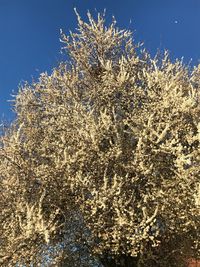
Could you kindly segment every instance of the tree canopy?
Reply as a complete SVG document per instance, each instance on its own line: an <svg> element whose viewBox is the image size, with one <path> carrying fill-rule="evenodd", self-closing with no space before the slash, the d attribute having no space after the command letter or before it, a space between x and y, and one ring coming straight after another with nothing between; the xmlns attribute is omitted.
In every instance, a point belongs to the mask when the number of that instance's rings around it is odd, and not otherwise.
<svg viewBox="0 0 200 267"><path fill-rule="evenodd" d="M105 23L105 15L99 15L96 20L88 12L88 22L84 22L77 12L78 26L77 31L67 36L61 32L61 39L64 44L63 48L67 55L67 60L54 69L50 75L42 72L39 81L23 85L15 97L14 108L16 119L1 137L0 150L0 203L1 209L0 226L0 266L78 266L82 267L97 266L172 266L184 266L187 257L199 257L200 221L200 66L192 68L185 65L181 60L171 61L168 52L153 57L139 44L134 43L132 32L117 28L115 18L108 27Z"/></svg>

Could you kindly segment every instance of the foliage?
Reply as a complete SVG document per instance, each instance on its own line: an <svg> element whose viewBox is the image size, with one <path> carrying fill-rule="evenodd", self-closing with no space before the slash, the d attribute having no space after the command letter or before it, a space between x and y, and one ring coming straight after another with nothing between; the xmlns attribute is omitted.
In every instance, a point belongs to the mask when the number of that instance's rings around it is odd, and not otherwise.
<svg viewBox="0 0 200 267"><path fill-rule="evenodd" d="M114 18L109 27L105 27L105 15L98 15L97 21L88 13L89 23L84 22L77 13L78 31L68 36L61 34L69 60L60 64L50 75L42 73L38 81L31 85L25 84L16 95L14 107L17 118L1 138L0 151L0 178L1 187L0 204L2 208L0 223L0 244L1 266L32 266L85 266L97 266L96 258L105 266L177 266L177 261L184 261L188 257L199 256L200 174L200 66L191 70L180 61L171 62L166 51L163 56L152 57L139 45L135 45L130 31L117 29Z"/></svg>

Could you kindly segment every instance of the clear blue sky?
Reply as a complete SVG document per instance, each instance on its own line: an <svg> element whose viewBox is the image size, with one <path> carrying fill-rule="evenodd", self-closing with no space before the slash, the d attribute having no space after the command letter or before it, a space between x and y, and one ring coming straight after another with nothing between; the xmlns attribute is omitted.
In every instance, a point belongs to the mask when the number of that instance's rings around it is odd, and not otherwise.
<svg viewBox="0 0 200 267"><path fill-rule="evenodd" d="M106 8L108 18L114 15L117 20L119 27L132 29L135 33L135 40L145 42L145 47L154 55L157 48L162 49L166 48L170 51L173 58L181 58L183 55L186 63L192 58L192 64L198 64L200 57L200 0L122 0L52 0L0 0L0 107L0 119L12 119L11 105L7 100L12 99L11 94L17 92L19 84L24 81L31 82L32 78L37 79L40 72L47 71L50 73L52 68L56 66L58 62L61 58L60 51L62 45L59 41L59 31L61 27L67 34L69 29L74 30L76 26L76 17L73 9L75 6L84 19L88 9L95 15L95 7L99 12Z"/></svg>

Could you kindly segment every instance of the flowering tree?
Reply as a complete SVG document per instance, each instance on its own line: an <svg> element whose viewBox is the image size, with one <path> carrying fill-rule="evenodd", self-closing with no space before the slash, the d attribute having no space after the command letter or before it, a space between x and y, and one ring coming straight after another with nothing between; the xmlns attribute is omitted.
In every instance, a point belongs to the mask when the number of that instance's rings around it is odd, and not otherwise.
<svg viewBox="0 0 200 267"><path fill-rule="evenodd" d="M184 265L186 257L199 257L200 192L200 66L191 70L180 61L171 62L166 51L163 56L152 57L139 45L135 45L130 31L117 29L115 19L109 27L105 26L104 15L98 15L97 21L88 13L89 23L84 22L77 13L79 31L68 36L61 34L69 60L53 70L52 74L42 73L38 82L31 85L25 84L16 95L14 107L17 116L14 122L1 138L0 153L0 204L2 208L0 223L0 261L2 266L30 266L31 262L35 266L97 266L97 261L104 266L178 266Z"/></svg>

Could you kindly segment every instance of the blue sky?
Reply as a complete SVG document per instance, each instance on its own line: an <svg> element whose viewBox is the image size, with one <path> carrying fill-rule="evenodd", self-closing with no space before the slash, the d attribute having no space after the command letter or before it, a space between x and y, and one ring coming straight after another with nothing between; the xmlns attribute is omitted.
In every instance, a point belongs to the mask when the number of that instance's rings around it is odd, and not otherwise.
<svg viewBox="0 0 200 267"><path fill-rule="evenodd" d="M61 27L67 34L70 29L73 31L76 26L76 18L73 8L76 7L81 16L85 19L87 10L90 10L92 14L95 14L95 9L102 12L105 7L108 20L113 14L118 22L118 26L122 28L128 28L134 31L136 41L144 41L144 46L154 55L157 48L170 50L172 58L180 58L183 56L186 63L192 58L192 64L198 64L200 57L200 0L194 0L114 0L42 0L0 0L0 108L0 120L12 120L13 116L11 109L11 104L7 100L12 99L11 94L16 93L18 89L19 84L25 81L31 82L34 77L36 81L40 73L46 71L50 73L52 68L55 67L60 60L64 59L60 52L62 45L59 40Z"/></svg>

